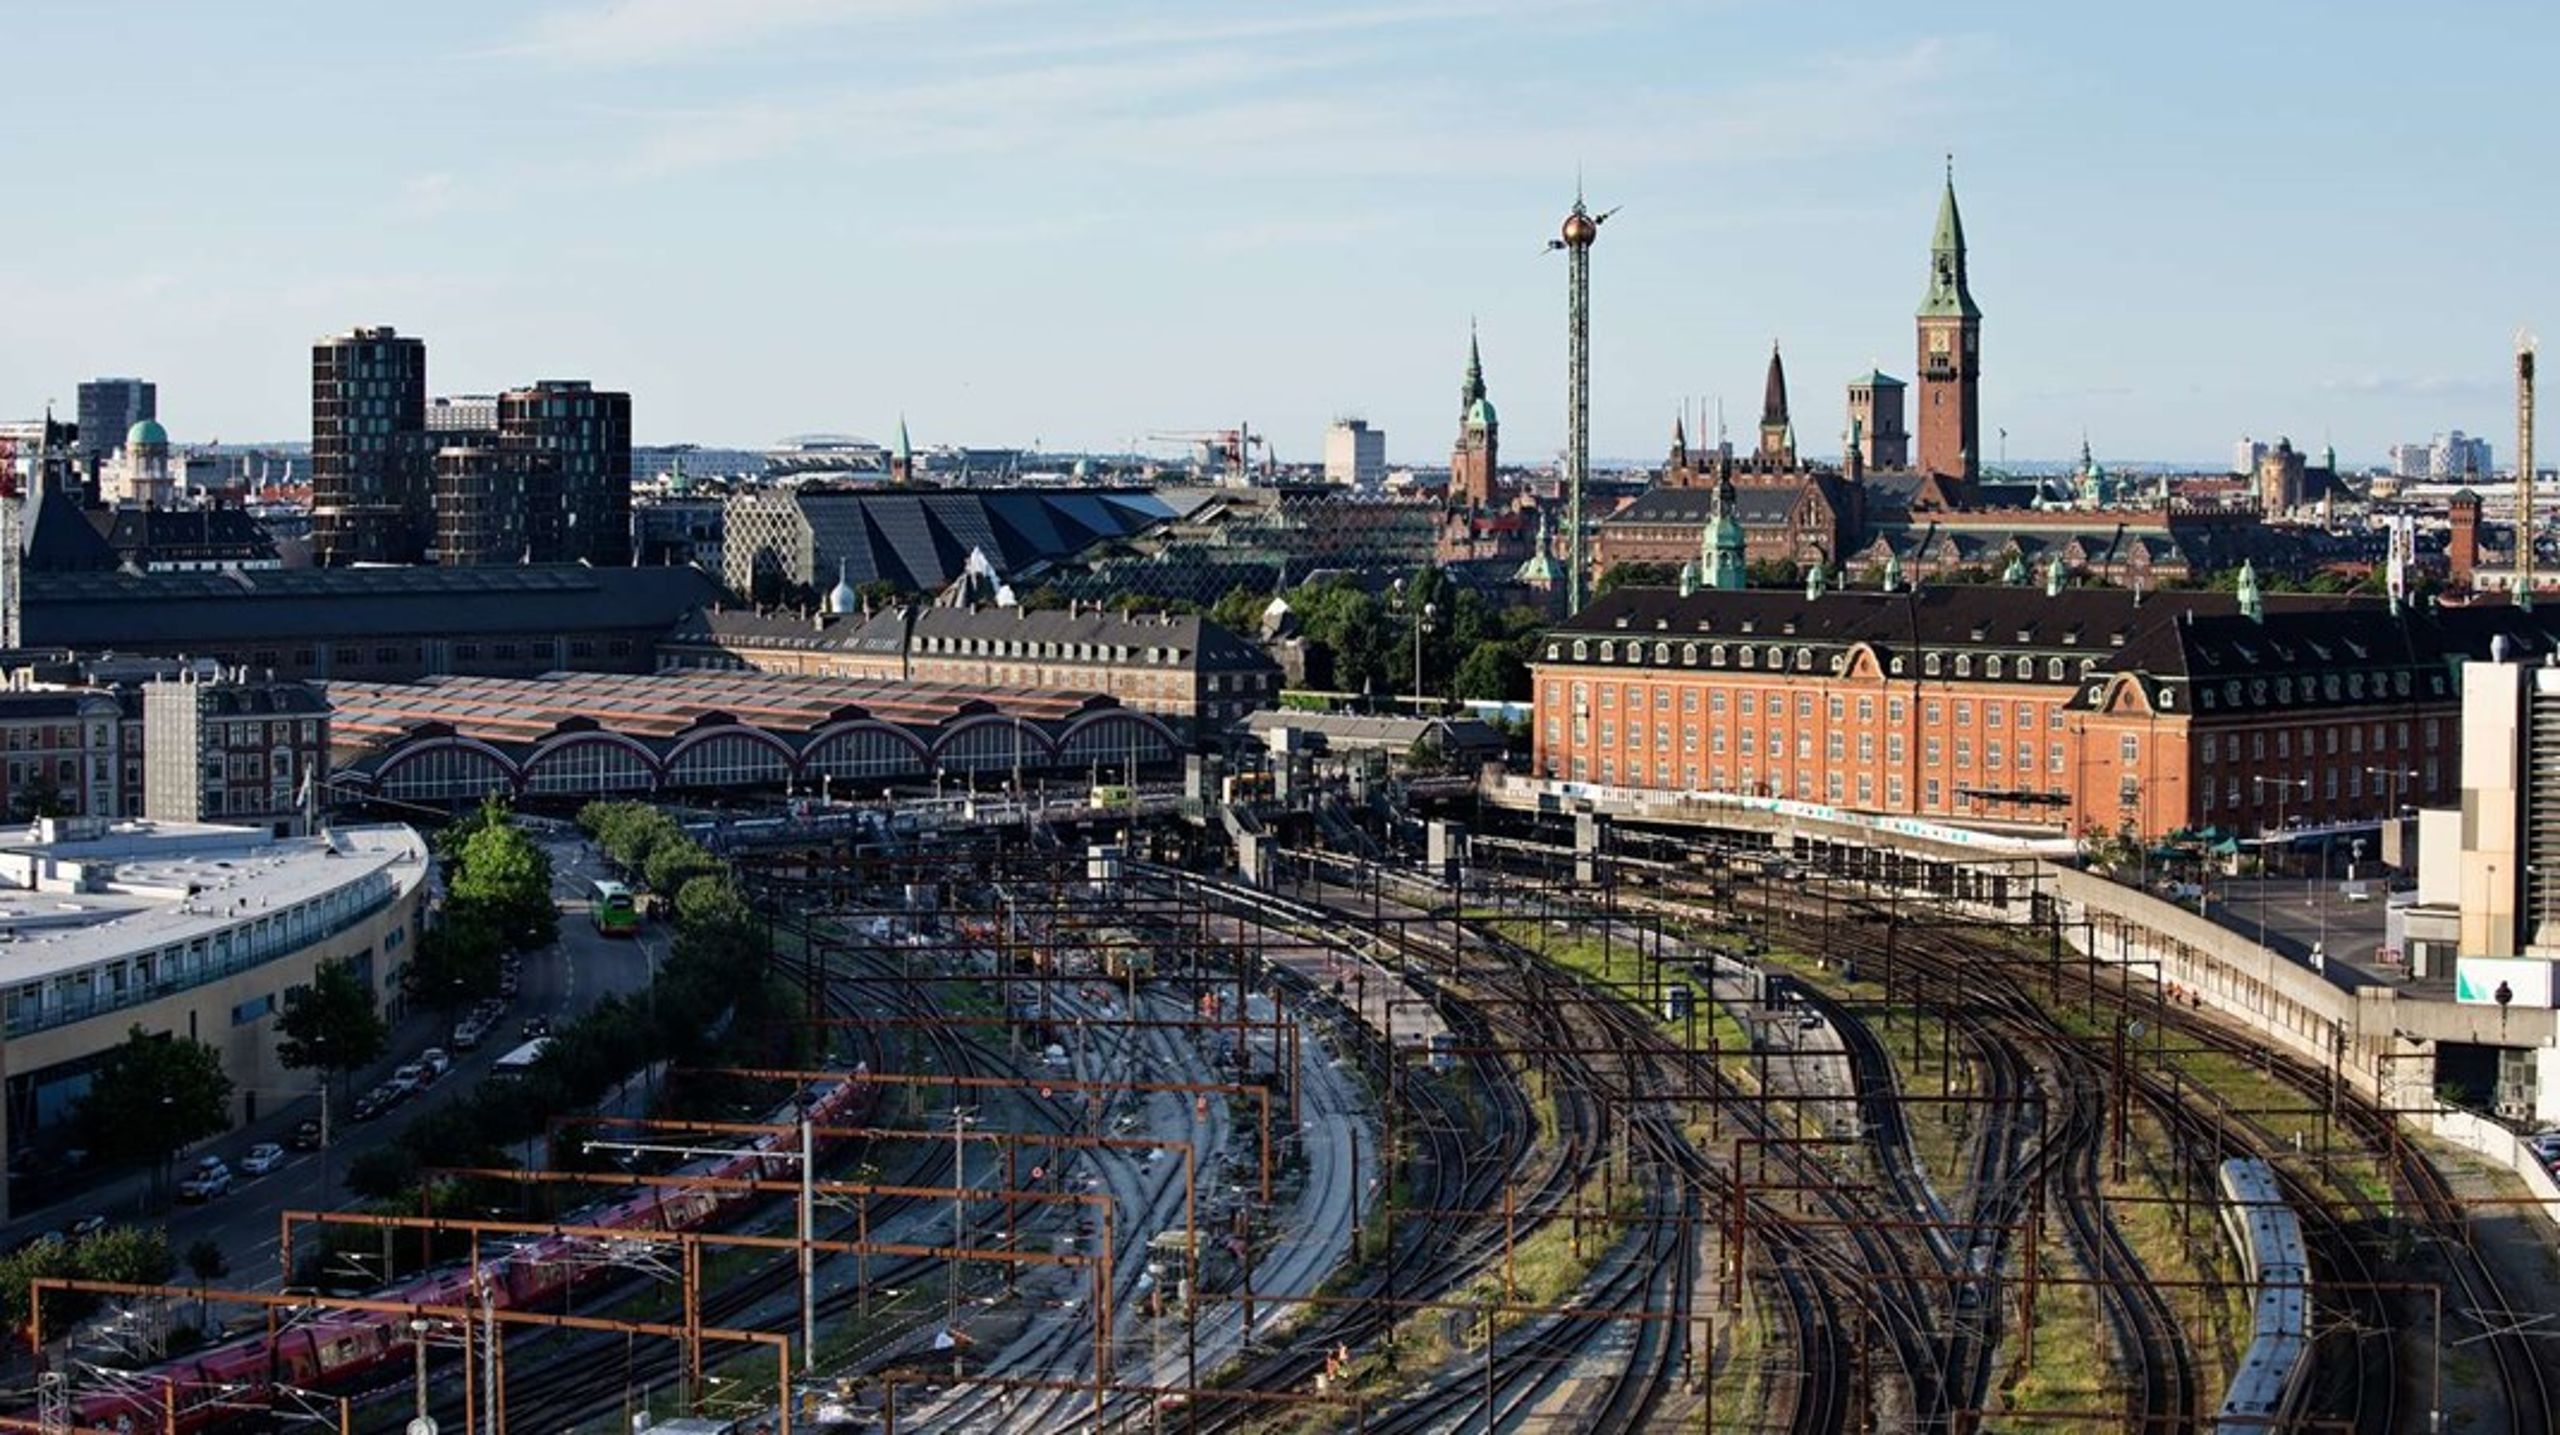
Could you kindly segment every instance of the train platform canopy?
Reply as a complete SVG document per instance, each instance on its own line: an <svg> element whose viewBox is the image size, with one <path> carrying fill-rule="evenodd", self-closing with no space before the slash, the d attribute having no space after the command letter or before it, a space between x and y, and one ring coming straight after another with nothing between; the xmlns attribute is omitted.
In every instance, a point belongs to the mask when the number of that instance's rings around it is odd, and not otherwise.
<svg viewBox="0 0 2560 1435"><path fill-rule="evenodd" d="M930 777L1105 769L1117 775L1178 759L1184 743L1164 721L1096 694L753 672L690 669L652 674L556 673L537 678L447 677L412 683L327 682L340 787L347 793L423 802L469 801L488 794L572 798L707 788L860 786Z"/></svg>

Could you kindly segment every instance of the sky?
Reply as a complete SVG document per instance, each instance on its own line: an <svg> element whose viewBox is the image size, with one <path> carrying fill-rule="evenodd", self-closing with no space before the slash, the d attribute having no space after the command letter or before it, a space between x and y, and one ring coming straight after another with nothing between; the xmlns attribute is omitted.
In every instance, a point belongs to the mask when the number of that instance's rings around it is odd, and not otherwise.
<svg viewBox="0 0 2560 1435"><path fill-rule="evenodd" d="M0 152L19 210L0 251L0 418L70 407L80 378L130 372L159 382L161 416L179 442L307 438L309 341L365 323L425 336L432 392L478 392L552 376L632 390L639 441L758 445L810 430L888 437L904 415L917 442L1123 450L1150 433L1252 424L1287 462L1317 459L1326 422L1353 413L1387 428L1392 463L1445 463L1472 322L1511 463L1549 462L1564 435L1565 272L1544 246L1580 183L1611 218L1593 255L1593 448L1603 457L1659 456L1675 415L1723 400L1731 433L1748 443L1770 342L1783 343L1802 448L1838 451L1847 377L1873 364L1909 378L1931 224L1951 152L1983 320L1985 458L2100 458L2220 462L2243 433L2378 463L2387 444L2458 426L2512 447L2512 342L2521 325L2560 331L2560 163L2547 102L2560 5L2516 3L1807 4L1789 0L519 0L355 5L339 0L7 0L0 38L13 59Z"/></svg>

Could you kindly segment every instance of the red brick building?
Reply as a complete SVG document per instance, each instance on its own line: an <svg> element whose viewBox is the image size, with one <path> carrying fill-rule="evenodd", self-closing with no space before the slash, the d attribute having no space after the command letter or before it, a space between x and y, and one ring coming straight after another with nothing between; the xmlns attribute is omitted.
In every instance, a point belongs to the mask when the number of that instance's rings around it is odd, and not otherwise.
<svg viewBox="0 0 2560 1435"><path fill-rule="evenodd" d="M1619 786L1783 796L1881 814L2149 835L2210 826L2251 834L2285 823L2377 819L2392 808L2448 801L2457 782L2458 664L2506 633L2519 652L2552 652L2560 614L2495 607L2394 612L2379 602L2074 588L1976 586L1889 592L1618 589L1543 639L1534 661L1533 771L1543 777Z"/></svg>

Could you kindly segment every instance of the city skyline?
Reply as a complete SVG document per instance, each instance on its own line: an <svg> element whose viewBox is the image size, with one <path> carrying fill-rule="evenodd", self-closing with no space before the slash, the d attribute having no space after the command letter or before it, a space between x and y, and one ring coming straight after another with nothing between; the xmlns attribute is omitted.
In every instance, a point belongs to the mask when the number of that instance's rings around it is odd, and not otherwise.
<svg viewBox="0 0 2560 1435"><path fill-rule="evenodd" d="M1472 315L1512 463L1549 463L1564 442L1562 262L1539 252L1582 178L1596 207L1627 206L1593 260L1593 451L1610 459L1657 454L1677 413L1722 399L1739 428L1772 336L1786 347L1805 454L1836 454L1847 379L1872 364L1907 379L1943 152L1953 150L1984 323L1984 460L2065 458L2086 432L2102 459L2216 461L2244 433L2378 465L2388 445L2459 427L2507 448L2510 336L2552 310L2553 281L2528 262L2549 202L2486 203L2530 149L2532 60L2555 22L2522 6L2468 6L2411 37L2384 7L2259 7L2192 28L2177 5L2122 19L1993 6L1954 18L1862 6L1852 26L1767 6L1525 5L1486 0L1310 6L1248 19L1121 3L1064 23L1028 4L775 0L710 7L641 0L616 6L455 7L296 25L299 7L156 15L153 46L124 53L130 101L84 112L84 140L117 174L57 224L27 227L0 272L21 340L0 358L0 410L66 412L81 378L131 372L162 386L162 419L181 440L307 438L310 342L370 323L426 338L431 392L494 391L529 374L582 376L631 393L638 441L758 444L813 429L888 437L903 412L920 440L1119 450L1150 430L1254 424L1289 462L1316 462L1328 420L1357 411L1388 432L1393 463L1445 462ZM30 49L72 53L113 40L114 16L49 6L12 19ZM392 95L399 122L314 124L312 115L346 93ZM2453 74L2464 103L2416 105L2366 76ZM21 101L37 110L81 101L76 66L31 72ZM26 173L68 161L21 134L0 144Z"/></svg>

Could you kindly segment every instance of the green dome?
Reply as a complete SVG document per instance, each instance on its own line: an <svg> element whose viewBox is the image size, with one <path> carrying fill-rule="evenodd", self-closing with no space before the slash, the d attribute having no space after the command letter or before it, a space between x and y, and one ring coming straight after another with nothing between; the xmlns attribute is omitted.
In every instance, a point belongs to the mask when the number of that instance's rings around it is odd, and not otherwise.
<svg viewBox="0 0 2560 1435"><path fill-rule="evenodd" d="M1465 423L1471 428L1493 429L1499 425L1495 409L1488 398L1478 397L1468 407Z"/></svg>
<svg viewBox="0 0 2560 1435"><path fill-rule="evenodd" d="M166 447L169 443L168 431L155 420L145 419L132 425L128 431L125 442L127 448L154 446Z"/></svg>

